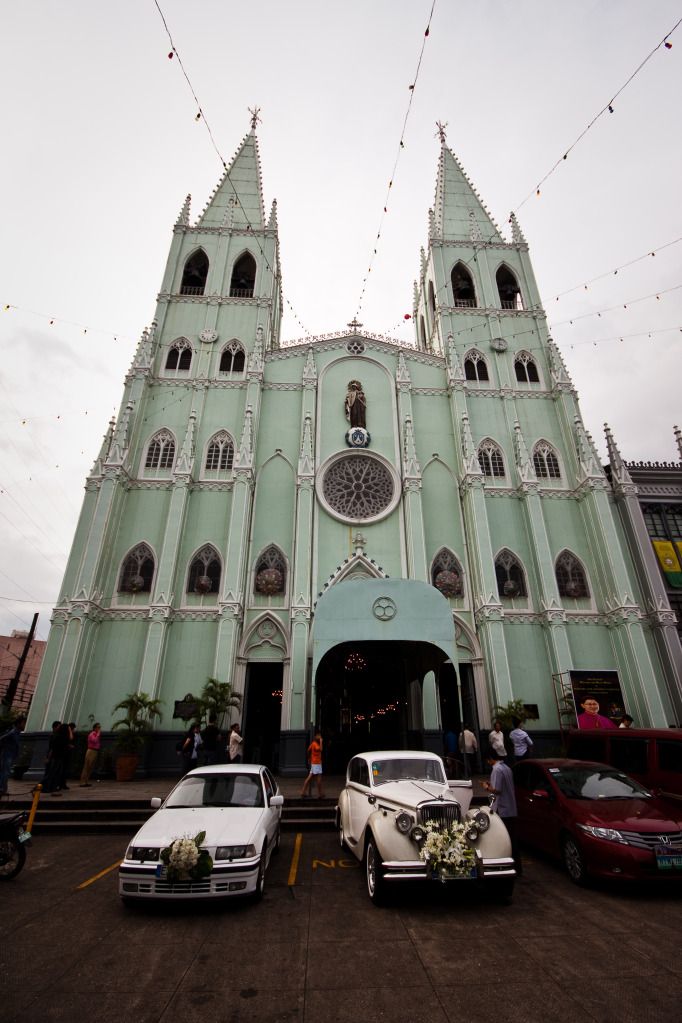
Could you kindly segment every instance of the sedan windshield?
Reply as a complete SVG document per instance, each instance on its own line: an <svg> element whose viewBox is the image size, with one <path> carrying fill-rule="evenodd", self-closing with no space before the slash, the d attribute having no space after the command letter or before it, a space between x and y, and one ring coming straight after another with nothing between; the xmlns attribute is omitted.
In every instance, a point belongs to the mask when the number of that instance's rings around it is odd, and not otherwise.
<svg viewBox="0 0 682 1023"><path fill-rule="evenodd" d="M395 759L375 760L371 761L372 784L376 786L390 782L407 780L430 781L445 784L446 780L441 762L430 759Z"/></svg>
<svg viewBox="0 0 682 1023"><path fill-rule="evenodd" d="M570 799L597 800L635 798L649 798L652 794L638 783L621 772L606 767L602 768L572 766L564 768L550 768L549 772L563 794Z"/></svg>
<svg viewBox="0 0 682 1023"><path fill-rule="evenodd" d="M220 807L251 807L262 808L264 804L263 787L259 775L248 773L230 773L225 775L213 774L188 776L173 790L165 804L165 808Z"/></svg>

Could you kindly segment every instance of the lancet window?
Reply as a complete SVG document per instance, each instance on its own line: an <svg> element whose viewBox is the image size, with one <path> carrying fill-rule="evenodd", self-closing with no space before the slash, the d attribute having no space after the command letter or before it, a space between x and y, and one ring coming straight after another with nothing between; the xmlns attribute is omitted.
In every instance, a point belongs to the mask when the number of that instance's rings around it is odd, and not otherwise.
<svg viewBox="0 0 682 1023"><path fill-rule="evenodd" d="M503 477L505 474L505 467L503 455L501 449L495 442L490 439L486 439L479 444L478 453L478 459L481 470L486 477Z"/></svg>
<svg viewBox="0 0 682 1023"><path fill-rule="evenodd" d="M474 285L472 277L468 270L463 263L458 262L451 271L451 279L454 307L461 308L475 307L477 303Z"/></svg>
<svg viewBox="0 0 682 1023"><path fill-rule="evenodd" d="M436 309L436 305L435 294L433 284L430 280L428 286L429 303L431 310L435 315Z"/></svg>
<svg viewBox="0 0 682 1023"><path fill-rule="evenodd" d="M520 289L516 278L512 271L506 266L502 265L497 271L496 276L496 280L500 302L501 309L518 310L523 309Z"/></svg>
<svg viewBox="0 0 682 1023"><path fill-rule="evenodd" d="M568 550L564 550L557 559L555 569L558 590L560 595L575 598L583 598L590 596L584 569L577 557Z"/></svg>
<svg viewBox="0 0 682 1023"><path fill-rule="evenodd" d="M203 595L209 593L217 593L220 587L221 569L221 561L216 548L209 544L198 551L191 563L188 578L187 592Z"/></svg>
<svg viewBox="0 0 682 1023"><path fill-rule="evenodd" d="M464 361L464 367L465 377L467 380L483 382L484 381L489 381L489 376L487 364L485 358L477 349L473 349L466 354Z"/></svg>
<svg viewBox="0 0 682 1023"><path fill-rule="evenodd" d="M205 290L209 267L209 261L207 256L203 249L199 249L188 258L184 267L180 290L180 294L187 295L203 295Z"/></svg>
<svg viewBox="0 0 682 1023"><path fill-rule="evenodd" d="M535 446L533 450L533 464L537 478L561 479L561 472L558 458L552 446L547 441L540 441Z"/></svg>
<svg viewBox="0 0 682 1023"><path fill-rule="evenodd" d="M243 347L237 340L233 340L222 350L219 367L220 374L233 375L243 374L245 365L245 353Z"/></svg>
<svg viewBox="0 0 682 1023"><path fill-rule="evenodd" d="M167 430L161 430L152 438L149 444L145 460L145 469L161 470L172 469L174 463L175 451L175 441L173 435Z"/></svg>
<svg viewBox="0 0 682 1023"><path fill-rule="evenodd" d="M245 251L239 258L234 265L231 278L230 287L230 297L253 297L255 284L256 270L256 262L253 256L249 253Z"/></svg>
<svg viewBox="0 0 682 1023"><path fill-rule="evenodd" d="M526 352L519 352L515 358L514 365L516 380L523 383L539 383L539 376L537 366L532 356Z"/></svg>
<svg viewBox="0 0 682 1023"><path fill-rule="evenodd" d="M508 599L527 596L527 592L524 572L521 564L517 557L509 551L505 549L498 554L495 563L495 570L499 596Z"/></svg>
<svg viewBox="0 0 682 1023"><path fill-rule="evenodd" d="M268 596L283 595L286 588L286 561L282 552L276 545L270 545L260 556L257 562L255 572L255 590L257 594Z"/></svg>
<svg viewBox="0 0 682 1023"><path fill-rule="evenodd" d="M192 344L185 338L180 338L171 345L168 351L165 367L166 371L188 372L191 366L192 352Z"/></svg>
<svg viewBox="0 0 682 1023"><path fill-rule="evenodd" d="M208 445L206 457L205 468L205 472L227 472L231 470L233 466L234 456L234 444L230 435L225 431L220 431L211 438Z"/></svg>
<svg viewBox="0 0 682 1023"><path fill-rule="evenodd" d="M460 563L452 552L448 548L442 547L433 560L431 571L431 582L445 597L450 598L461 597L463 590L463 575Z"/></svg>
<svg viewBox="0 0 682 1023"><path fill-rule="evenodd" d="M143 542L139 544L129 552L123 563L119 580L118 591L127 593L150 592L155 568L154 555L149 545Z"/></svg>

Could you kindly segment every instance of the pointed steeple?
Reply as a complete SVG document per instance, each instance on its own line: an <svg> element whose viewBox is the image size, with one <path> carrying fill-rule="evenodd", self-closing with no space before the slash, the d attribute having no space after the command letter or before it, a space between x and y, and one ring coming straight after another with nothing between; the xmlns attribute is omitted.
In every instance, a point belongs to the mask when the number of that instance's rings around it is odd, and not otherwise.
<svg viewBox="0 0 682 1023"><path fill-rule="evenodd" d="M590 441L580 416L576 415L574 418L574 433L578 458L585 478L602 478L604 474L598 459L595 456L593 445Z"/></svg>
<svg viewBox="0 0 682 1023"><path fill-rule="evenodd" d="M110 465L122 465L129 446L129 437L128 435L130 418L134 407L134 401L128 401L121 413L116 424L112 440L106 461Z"/></svg>
<svg viewBox="0 0 682 1023"><path fill-rule="evenodd" d="M240 447L235 459L235 467L248 468L252 467L253 459L253 410L250 404L246 408Z"/></svg>
<svg viewBox="0 0 682 1023"><path fill-rule="evenodd" d="M244 228L250 225L253 229L262 230L265 224L260 162L256 136L253 128L242 142L229 167L215 190L197 223L198 227L219 227L227 224L235 228Z"/></svg>
<svg viewBox="0 0 682 1023"><path fill-rule="evenodd" d="M443 141L439 160L434 208L436 227L440 236L447 240L475 240L479 238L485 241L504 242L500 232L481 200L458 160Z"/></svg>
<svg viewBox="0 0 682 1023"><path fill-rule="evenodd" d="M461 418L461 434L462 450L466 473L470 476L477 476L482 478L483 475L477 455L470 426L468 414L464 413Z"/></svg>
<svg viewBox="0 0 682 1023"><path fill-rule="evenodd" d="M512 236L512 242L515 244L527 244L526 240L518 222L515 213L512 211L509 218L511 226Z"/></svg>
<svg viewBox="0 0 682 1023"><path fill-rule="evenodd" d="M278 226L277 211L277 200L273 198L269 219L267 225L268 230L272 230L277 231Z"/></svg>
<svg viewBox="0 0 682 1023"><path fill-rule="evenodd" d="M114 434L115 420L113 416L109 423L107 431L104 436L102 445L98 456L94 464L90 474L91 477L101 476L103 471L103 467L108 457Z"/></svg>
<svg viewBox="0 0 682 1023"><path fill-rule="evenodd" d="M188 226L190 222L191 194L188 194L176 220L176 226Z"/></svg>
<svg viewBox="0 0 682 1023"><path fill-rule="evenodd" d="M536 475L521 428L520 424L517 419L514 423L514 441L516 461L516 465L522 482L526 482L536 480Z"/></svg>
<svg viewBox="0 0 682 1023"><path fill-rule="evenodd" d="M310 476L314 475L314 452L311 415L306 413L304 421L301 444L299 454L298 473L299 477L304 476Z"/></svg>
<svg viewBox="0 0 682 1023"><path fill-rule="evenodd" d="M674 432L679 453L681 462L682 460L682 432L678 426L674 426Z"/></svg>
<svg viewBox="0 0 682 1023"><path fill-rule="evenodd" d="M621 489L625 486L631 487L633 482L626 465L622 457L609 426L606 422L604 428L606 438L607 450L611 472L612 483L617 489Z"/></svg>
<svg viewBox="0 0 682 1023"><path fill-rule="evenodd" d="M183 443L174 471L174 475L187 475L191 474L194 457L194 441L197 413L193 407L190 413L188 425Z"/></svg>
<svg viewBox="0 0 682 1023"><path fill-rule="evenodd" d="M302 377L303 383L309 385L315 385L317 378L317 373L313 350L311 346L308 350Z"/></svg>
<svg viewBox="0 0 682 1023"><path fill-rule="evenodd" d="M406 415L404 423L404 455L405 475L406 479L421 479L421 468L417 456L414 432L411 415Z"/></svg>

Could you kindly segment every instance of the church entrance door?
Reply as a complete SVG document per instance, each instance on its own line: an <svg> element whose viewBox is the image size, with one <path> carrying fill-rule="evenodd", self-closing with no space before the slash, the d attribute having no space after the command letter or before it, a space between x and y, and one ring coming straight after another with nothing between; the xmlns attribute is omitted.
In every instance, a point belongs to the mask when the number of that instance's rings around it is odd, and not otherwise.
<svg viewBox="0 0 682 1023"><path fill-rule="evenodd" d="M281 662L250 662L247 666L242 734L244 738L244 756L246 761L265 764L275 772L279 769L279 747L283 678L283 666Z"/></svg>

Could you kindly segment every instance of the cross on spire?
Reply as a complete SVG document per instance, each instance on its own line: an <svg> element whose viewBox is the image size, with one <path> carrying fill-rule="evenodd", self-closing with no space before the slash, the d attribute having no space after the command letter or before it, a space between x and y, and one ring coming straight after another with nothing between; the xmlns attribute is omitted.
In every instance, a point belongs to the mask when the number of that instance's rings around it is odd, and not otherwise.
<svg viewBox="0 0 682 1023"><path fill-rule="evenodd" d="M262 123L262 119L260 116L260 107L254 105L254 108L247 108L251 116L251 129L255 131L258 123Z"/></svg>
<svg viewBox="0 0 682 1023"><path fill-rule="evenodd" d="M448 125L448 122L444 122L436 121L437 130L437 134L440 139L441 143L445 144L446 138L446 129Z"/></svg>
<svg viewBox="0 0 682 1023"><path fill-rule="evenodd" d="M362 323L357 320L357 316L355 316L352 321L347 324L348 327L355 331L359 330L363 325Z"/></svg>

